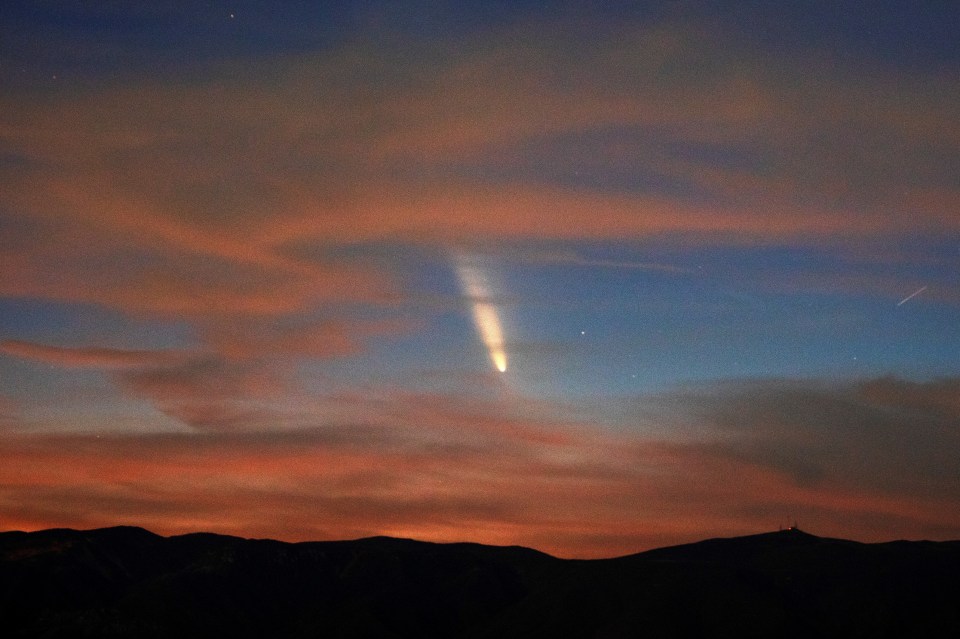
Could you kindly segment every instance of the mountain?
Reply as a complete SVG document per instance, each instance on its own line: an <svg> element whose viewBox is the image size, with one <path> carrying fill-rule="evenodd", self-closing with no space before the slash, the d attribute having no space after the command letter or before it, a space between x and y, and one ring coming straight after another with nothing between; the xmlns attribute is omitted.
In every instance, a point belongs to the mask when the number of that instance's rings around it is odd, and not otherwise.
<svg viewBox="0 0 960 639"><path fill-rule="evenodd" d="M494 547L468 543L438 544L381 537L353 541L290 543L199 533L164 538L139 528L120 527L83 531L65 529L0 533L0 626L5 637L234 637L528 637L909 637L957 635L960 630L960 542L898 542L871 544L813 536L795 529L730 539L715 539L606 560L564 560L522 547Z"/></svg>

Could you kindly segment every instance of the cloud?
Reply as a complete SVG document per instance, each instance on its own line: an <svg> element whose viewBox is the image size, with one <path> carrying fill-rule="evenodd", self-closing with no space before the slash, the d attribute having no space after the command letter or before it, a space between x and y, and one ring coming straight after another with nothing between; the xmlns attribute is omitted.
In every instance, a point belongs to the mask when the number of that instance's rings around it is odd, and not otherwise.
<svg viewBox="0 0 960 639"><path fill-rule="evenodd" d="M505 250L497 253L499 257L505 257L514 261L539 264L576 266L620 270L630 270L649 271L676 274L687 274L696 272L692 269L662 262L603 259L599 259L587 257L574 250L551 250L519 249L517 250ZM486 254L493 250L487 247L479 252Z"/></svg>
<svg viewBox="0 0 960 639"><path fill-rule="evenodd" d="M173 245L145 229L123 229L104 224L97 228L81 221L20 218L0 211L0 227L9 232L9 245L0 245L0 262L11 275L0 283L0 295L44 298L75 302L93 302L138 315L197 318L229 314L264 316L297 312L325 302L389 301L392 287L388 278L360 265L304 264L266 258L261 262L241 256L206 254ZM192 231L185 227L181 233L187 237Z"/></svg>
<svg viewBox="0 0 960 639"><path fill-rule="evenodd" d="M54 346L15 340L2 340L0 344L0 353L30 360L71 368L129 369L151 366L161 367L177 365L190 358L189 354L173 351L154 351L91 347L79 348Z"/></svg>
<svg viewBox="0 0 960 639"><path fill-rule="evenodd" d="M489 381L447 395L372 388L327 393L299 387L295 368L305 359L354 356L378 336L394 336L427 325L422 308L412 313L393 266L344 249L390 244L553 246L555 241L637 242L666 236L690 250L717 244L828 244L839 252L871 246L870 262L832 274L803 265L753 280L778 290L865 291L897 299L929 282L929 298L956 302L953 253L941 259L939 282L916 272L877 271L877 264L902 266L919 257L890 238L960 235L956 179L960 136L960 88L953 74L877 68L868 61L828 62L811 50L772 55L709 25L619 25L598 35L558 24L501 26L455 41L400 38L342 43L323 51L222 60L181 74L115 80L29 95L19 88L0 97L0 296L104 305L128 317L181 321L192 342L185 352L58 346L6 339L0 353L60 367L102 370L128 398L146 401L191 430L186 436L0 436L0 508L9 527L142 523L167 533L199 529L294 538L387 534L528 544L563 554L613 554L710 535L756 532L796 516L819 532L878 540L889 535L957 536L956 380L922 383L886 378L855 384L755 381L688 389L638 400L626 412L638 421L617 432L600 429L568 407L522 401ZM686 273L666 260L616 261L549 249L535 259L575 266ZM732 280L754 266L736 264L715 276Z"/></svg>
<svg viewBox="0 0 960 639"><path fill-rule="evenodd" d="M307 322L302 319L248 318L244 319L207 321L201 324L203 348L187 350L137 350L100 347L64 347L17 340L0 340L0 354L68 369L84 368L104 371L123 395L149 402L164 414L189 427L201 429L249 429L266 427L288 418L278 404L295 400L302 392L295 373L298 362L351 355L362 352L368 338L410 331L413 324L409 321L392 320L334 321ZM0 403L0 417L4 407Z"/></svg>
<svg viewBox="0 0 960 639"><path fill-rule="evenodd" d="M175 366L151 366L119 371L112 376L122 390L135 397L148 400L161 412L183 424L194 429L239 430L269 427L281 413L274 405L293 389L287 364L273 360L253 359L238 361L230 361L218 355L212 354L193 358Z"/></svg>
<svg viewBox="0 0 960 639"><path fill-rule="evenodd" d="M0 218L2 295L102 304L130 314L185 318L285 316L354 303L394 305L405 293L389 269L326 252L322 260L297 256L295 248L309 243L323 249L383 242L455 245L463 242L544 239L623 241L680 234L699 244L731 240L789 243L813 238L856 244L905 232L958 233L954 177L960 135L956 80L939 74L878 69L865 62L829 67L808 50L780 60L711 25L607 26L601 37L560 25L517 24L458 41L344 43L322 52L222 61L183 76L139 77L27 98L16 93L0 98L0 175L6 187ZM671 264L567 258L565 263L604 268L672 270ZM358 338L349 326L339 339L329 330L317 348L347 353Z"/></svg>
<svg viewBox="0 0 960 639"><path fill-rule="evenodd" d="M196 428L250 428L252 424L263 424L273 413L257 404L280 394L287 379L275 363L260 361L229 362L213 352L154 351L91 347L69 348L12 340L0 341L0 353L65 368L91 368L106 371L122 390L138 399L146 399L161 411L181 423Z"/></svg>
<svg viewBox="0 0 960 639"><path fill-rule="evenodd" d="M912 415L938 417L948 420L957 420L960 416L960 379L946 378L924 383L912 382L892 377L884 377L861 383L857 388L857 393L866 400L881 407L885 407L908 419Z"/></svg>
<svg viewBox="0 0 960 639"><path fill-rule="evenodd" d="M960 445L960 407L954 399L960 388L960 380L951 378L921 383L887 377L855 383L837 383L794 381L747 381L680 390L647 401L645 419L655 421L667 413L683 434L712 447L714 452L789 475L801 486L839 486L849 490L878 491L893 495L924 495L955 499L960 495L960 463L950 452Z"/></svg>
<svg viewBox="0 0 960 639"><path fill-rule="evenodd" d="M957 107L940 76L907 78L866 68L837 70L810 63L765 60L759 53L698 28L662 26L633 28L591 39L549 28L528 40L523 27L463 45L451 56L442 44L412 46L404 52L357 44L314 56L275 58L233 69L231 81L202 77L187 86L157 82L110 88L29 109L11 103L3 133L11 153L57 168L58 172L21 171L13 189L19 209L37 211L57 202L70 216L137 231L199 253L258 263L284 264L271 249L304 229L343 241L420 233L464 236L487 227L494 234L516 234L541 223L544 234L595 237L612 233L641 235L662 230L714 230L710 214L678 199L663 202L664 216L651 223L641 221L657 197L611 197L629 216L605 212L605 194L576 198L567 184L494 184L511 216L478 216L485 186L451 173L450 163L498 161L535 142L575 135L580 146L619 132L628 141L657 135L667 140L651 170L662 177L682 176L711 190L730 184L760 194L784 221L778 233L791 234L789 224L813 231L832 225L855 232L900 226L887 212L844 217L848 206L909 192L957 196L941 178L939 154L949 158L960 137L956 124ZM741 218L746 231L769 234L772 210L753 219L754 198L748 207L732 206L726 214ZM608 164L645 163L649 148L630 149L604 142ZM832 181L840 183L839 209L802 204ZM553 216L509 202L540 197L576 213ZM733 158L746 155L747 167L727 166L716 158L727 150ZM912 183L905 184L904 169L914 169ZM46 180L48 188L37 192L35 179ZM808 217L828 218L810 228ZM445 207L454 198L464 207Z"/></svg>
<svg viewBox="0 0 960 639"><path fill-rule="evenodd" d="M644 399L643 406L655 405L665 433L657 437L632 430L611 431L564 417L560 406L519 399L492 401L434 394L387 393L332 396L298 414L276 414L253 430L220 429L184 434L124 435L3 435L0 442L0 463L0 499L8 527L79 526L136 523L167 533L204 529L227 533L295 539L325 539L387 534L433 539L526 544L565 556L609 556L712 535L747 534L797 520L814 533L878 541L895 537L951 538L960 535L956 451L956 379L921 384L881 379L833 388L816 382L745 382Z"/></svg>
<svg viewBox="0 0 960 639"><path fill-rule="evenodd" d="M214 350L230 360L257 358L289 357L296 358L330 358L354 355L364 350L365 342L373 337L394 336L412 332L418 325L415 321L407 319L354 320L342 319L316 320L307 321L301 317L286 318L253 319L224 318L220 321L202 323L201 334L205 342Z"/></svg>
<svg viewBox="0 0 960 639"><path fill-rule="evenodd" d="M18 407L17 403L11 398L0 395L0 427L4 427L10 425L15 425L17 421Z"/></svg>
<svg viewBox="0 0 960 639"><path fill-rule="evenodd" d="M301 362L357 355L364 351L368 339L408 332L416 325L409 321L391 319L346 321L336 320L307 322L302 318L225 318L200 324L200 336L208 350L173 365L146 365L115 372L113 378L124 392L148 400L164 413L193 428L249 430L281 425L289 418L282 406L286 404L299 405L304 392L295 372Z"/></svg>
<svg viewBox="0 0 960 639"><path fill-rule="evenodd" d="M866 64L827 68L809 51L790 61L767 55L721 29L665 22L655 26L623 25L595 37L554 25L532 32L532 25L515 25L460 42L353 42L320 52L219 62L185 76L140 77L26 99L17 94L0 99L0 175L7 189L0 217L1 295L100 304L137 316L185 318L233 358L239 349L291 351L293 343L231 328L248 318L285 317L359 303L390 307L409 294L389 266L346 257L332 249L382 242L444 244L560 239L623 242L679 234L695 244L731 241L783 243L823 240L855 246L905 232L957 233L958 192L953 182L960 114L953 80L933 73L885 71ZM300 343L310 353L350 355L369 334L348 319L334 319ZM608 260L556 254L564 264L681 273L670 263ZM792 281L800 288L834 290L838 276L798 273ZM942 300L955 301L954 286L930 286ZM867 281L868 290L888 295L887 281ZM317 246L321 257L297 255L297 246Z"/></svg>

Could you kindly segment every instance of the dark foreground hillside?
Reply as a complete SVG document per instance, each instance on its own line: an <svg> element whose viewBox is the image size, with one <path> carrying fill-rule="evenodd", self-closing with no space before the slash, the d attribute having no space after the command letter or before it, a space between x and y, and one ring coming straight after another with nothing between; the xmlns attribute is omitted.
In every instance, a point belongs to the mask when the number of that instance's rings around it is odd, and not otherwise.
<svg viewBox="0 0 960 639"><path fill-rule="evenodd" d="M57 530L0 533L0 633L6 637L459 637L829 637L893 637L960 636L960 542L901 542L870 544L820 538L794 530L666 548L627 557L593 561L560 560L528 549L467 544L434 544L388 538L294 544L202 534L164 538L138 528L112 528L89 531Z"/></svg>

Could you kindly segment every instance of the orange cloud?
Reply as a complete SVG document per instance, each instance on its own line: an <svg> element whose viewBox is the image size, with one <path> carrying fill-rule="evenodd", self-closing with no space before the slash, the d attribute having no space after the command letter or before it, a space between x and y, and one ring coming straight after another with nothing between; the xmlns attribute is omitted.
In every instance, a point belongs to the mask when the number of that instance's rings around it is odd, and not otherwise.
<svg viewBox="0 0 960 639"><path fill-rule="evenodd" d="M226 318L220 321L202 323L202 336L206 344L229 359L238 359L281 356L305 358L327 358L353 355L363 350L365 340L373 336L395 335L409 332L415 328L415 323L408 320L323 320L307 323L302 320L292 321Z"/></svg>
<svg viewBox="0 0 960 639"><path fill-rule="evenodd" d="M695 420L680 424L685 440L650 441L555 417L559 410L500 395L498 405L462 397L372 389L315 399L299 393L290 375L294 360L355 355L369 339L410 329L404 320L353 321L345 306L360 302L386 308L402 298L402 285L387 268L344 257L342 249L388 242L452 245L509 239L629 241L671 234L691 243L827 241L852 244L909 233L960 233L955 168L960 135L958 79L934 74L877 71L866 65L834 69L812 59L772 60L729 40L726 34L668 26L630 29L587 40L552 29L534 35L519 27L469 42L393 51L386 45L359 44L320 54L253 60L199 72L189 83L159 78L32 96L6 92L0 99L0 164L4 195L0 219L0 295L100 304L130 316L184 320L200 344L190 354L1 342L0 353L59 366L103 369L129 397L140 399L195 431L188 436L0 436L0 522L6 527L139 523L167 533L201 529L293 539L387 534L525 544L566 555L610 555L709 535L756 532L792 516L817 523L823 533L874 539L887 535L956 536L958 518L953 430L955 384L920 385L884 380L832 394L774 384L704 397L683 393L659 400ZM821 290L913 291L922 283L849 273L826 276L802 273L772 285ZM543 167L577 168L582 162L603 178L595 182L570 180ZM956 301L956 291L930 286L930 295ZM937 448L911 436L910 427L924 429ZM617 267L672 269L663 265L620 263ZM566 263L614 266L570 257ZM813 431L831 446L811 445Z"/></svg>
<svg viewBox="0 0 960 639"><path fill-rule="evenodd" d="M649 168L722 188L730 183L762 197L728 211L745 233L767 234L775 210L785 221L773 234L809 231L807 219L825 217L813 230L858 232L905 224L890 212L864 213L855 205L866 196L899 197L922 175L938 176L935 158L959 140L956 103L943 99L951 80L939 76L906 78L867 69L830 69L816 63L776 64L705 29L666 27L626 30L588 44L548 28L527 42L515 33L495 34L460 56L392 59L386 52L357 46L328 54L266 61L226 82L210 77L186 87L153 82L71 96L68 103L8 106L3 132L11 152L58 167L56 171L24 170L15 175L11 196L17 207L34 215L51 210L114 228L126 229L201 254L295 270L304 266L275 253L276 243L311 222L333 242L415 235L424 231L467 236L480 223L496 234L526 233L547 222L537 235L581 237L641 235L679 229L713 231L717 223L676 199L662 203L672 215L632 223L621 215L607 216L603 192L572 201L563 187L495 184L505 214L483 216L484 185L450 177L450 162L500 159L521 144L568 134L587 135L618 127L657 131L685 145L773 146L763 170L732 169L703 159L663 155ZM801 204L837 178L848 181L852 197L814 208ZM556 224L541 213L522 214L531 196L567 209ZM651 198L616 196L609 203L645 219ZM868 144L845 138L825 146L820 141L842 127L864 129ZM646 166L650 153L619 153L608 144L609 161ZM423 173L398 178L397 166L423 166ZM903 169L915 169L912 183L892 185ZM902 161L917 166L889 166L891 151ZM463 211L448 205L463 198Z"/></svg>
<svg viewBox="0 0 960 639"><path fill-rule="evenodd" d="M186 316L287 314L352 301L391 303L401 292L390 274L354 261L297 257L291 247L310 244L324 248L386 241L451 244L487 239L625 240L680 233L706 243L719 237L782 242L960 230L954 211L960 198L951 173L960 136L957 80L932 73L900 74L868 67L828 68L817 60L773 60L734 41L722 30L664 24L655 28L623 27L591 40L559 28L519 25L439 56L450 43L410 48L398 56L368 43L344 46L336 51L238 63L224 81L221 66L198 74L190 84L150 78L27 100L14 94L0 99L0 152L19 161L0 165L13 241L0 248L0 294L105 304L132 313ZM584 163L599 175L647 176L592 186L521 168Z"/></svg>
<svg viewBox="0 0 960 639"><path fill-rule="evenodd" d="M184 353L172 351L157 351L129 350L109 348L69 348L15 340L2 340L0 344L0 353L31 360L67 367L85 367L111 369L139 368L149 366L174 366L187 360L190 356Z"/></svg>
<svg viewBox="0 0 960 639"><path fill-rule="evenodd" d="M911 385L880 379L874 384L833 392L802 385L757 384L713 389L709 403L696 395L678 395L698 429L659 441L551 418L544 407L513 401L463 403L458 398L433 395L385 395L365 405L358 394L348 420L326 406L297 417L298 428L182 434L124 435L4 435L0 440L0 503L4 504L3 527L34 528L56 525L87 527L122 523L144 525L165 534L202 529L225 533L295 539L327 539L386 534L447 541L468 539L488 543L529 545L564 556L609 556L708 536L751 533L797 519L815 533L875 541L897 537L950 538L960 533L955 462L938 467L955 447L955 436L941 428L950 419L940 402L912 401ZM913 389L940 398L956 383ZM893 483L881 469L898 467ZM896 448L885 444L891 436L904 438Z"/></svg>
<svg viewBox="0 0 960 639"><path fill-rule="evenodd" d="M297 540L342 538L386 534L444 541L468 539L486 543L530 545L563 556L611 556L713 534L737 534L769 529L792 514L825 533L876 539L888 534L921 536L958 520L951 502L930 498L896 498L826 486L815 489L799 487L784 475L688 447L609 441L590 448L558 444L551 454L505 442L463 447L450 442L443 450L396 434L340 431L336 433L319 431L278 436L207 436L4 438L0 443L0 458L18 462L3 465L0 476L5 528L37 528L54 525L85 527L132 522L168 534L200 530Z"/></svg>

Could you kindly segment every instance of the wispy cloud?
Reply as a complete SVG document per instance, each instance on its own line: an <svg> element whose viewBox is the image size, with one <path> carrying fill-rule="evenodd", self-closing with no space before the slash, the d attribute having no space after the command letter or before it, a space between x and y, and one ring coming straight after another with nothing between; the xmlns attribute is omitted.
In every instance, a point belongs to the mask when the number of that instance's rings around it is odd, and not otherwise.
<svg viewBox="0 0 960 639"><path fill-rule="evenodd" d="M682 391L646 400L669 431L685 424L686 435L655 438L626 430L615 432L560 418L543 406L476 400L468 405L456 396L400 394L343 397L294 418L300 427L277 430L216 430L190 435L6 436L0 440L0 458L18 461L0 465L0 493L7 527L82 526L135 522L169 533L203 528L240 534L298 539L390 534L445 540L469 538L490 543L522 543L567 556L606 556L713 534L738 534L770 529L795 517L814 532L876 540L894 537L956 537L960 470L951 455L958 443L951 427L958 420L957 380L918 384L885 377L833 391L813 382L749 382Z"/></svg>
<svg viewBox="0 0 960 639"><path fill-rule="evenodd" d="M506 250L501 254L512 260L540 264L587 267L620 270L629 270L648 271L677 274L684 274L695 273L694 269L661 262L607 259L600 259L588 257L574 250L546 250L524 249L511 251Z"/></svg>
<svg viewBox="0 0 960 639"><path fill-rule="evenodd" d="M17 404L11 399L0 394L0 426L14 425L17 420Z"/></svg>
<svg viewBox="0 0 960 639"><path fill-rule="evenodd" d="M70 368L83 367L106 369L125 369L151 366L162 367L179 365L194 356L187 353L172 351L154 351L88 347L83 348L55 346L15 340L2 340L0 344L0 353L22 358Z"/></svg>
<svg viewBox="0 0 960 639"><path fill-rule="evenodd" d="M708 242L720 236L791 242L799 238L852 238L909 232L957 232L958 191L952 181L960 136L956 81L934 73L905 75L868 66L826 69L811 52L809 61L774 60L720 30L667 24L623 28L598 40L548 27L529 40L509 30L458 48L455 56L415 47L398 56L387 45L353 44L320 54L243 61L223 80L223 63L185 83L149 78L29 101L8 95L0 119L0 150L11 160L0 164L6 195L0 223L14 239L0 248L2 294L94 302L136 313L179 315L297 313L313 305L360 301L391 302L400 291L388 272L355 262L310 262L291 255L290 244L311 241L332 245L382 241L454 243L484 238L638 239L665 234L686 234ZM671 271L671 264L564 257L565 263L587 266ZM576 180L579 170L622 177L604 185ZM122 259L124 270L103 268Z"/></svg>
<svg viewBox="0 0 960 639"><path fill-rule="evenodd" d="M952 426L960 419L960 404L954 399L960 388L960 380L952 378L922 383L887 377L855 383L778 380L758 380L694 387L646 399L639 411L649 420L668 420L678 433L709 444L717 452L791 476L800 486L841 486L854 490L956 497L960 492L960 464L949 454L960 442L960 436Z"/></svg>
<svg viewBox="0 0 960 639"><path fill-rule="evenodd" d="M24 339L6 326L0 354L106 379L123 400L150 406L184 426L185 435L7 435L0 437L0 522L6 527L140 523L168 533L198 529L293 538L387 534L532 545L563 554L612 554L709 535L753 532L797 516L824 533L867 538L958 535L959 504L956 379L922 383L886 378L854 383L753 381L678 390L620 405L621 431L599 428L607 414L520 399L493 382L445 378L444 393L359 384L349 391L303 380L302 363L359 357L375 338L426 333L444 309L417 307L413 287L388 260L367 260L355 247L417 245L438 254L464 246L519 247L515 259L567 267L644 272L673 280L693 280L692 260L672 264L669 251L620 259L580 248L591 242L634 244L666 237L692 254L711 246L828 247L857 259L809 262L775 259L720 263L705 277L781 292L865 293L893 301L929 283L922 301L959 303L954 247L930 256L898 239L959 236L960 81L950 72L881 68L869 60L826 60L812 49L770 53L713 24L663 23L607 26L601 37L556 23L499 25L457 40L365 39L298 54L259 54L192 67L190 73L118 79L34 93L6 92L0 98L0 297L103 306L122 317L184 324L180 350L122 349L69 342L70 337ZM507 334L518 353L574 348L561 342ZM0 420L17 425L20 408L0 405ZM723 335L698 326L683 326L679 335ZM386 355L365 371L392 364Z"/></svg>

